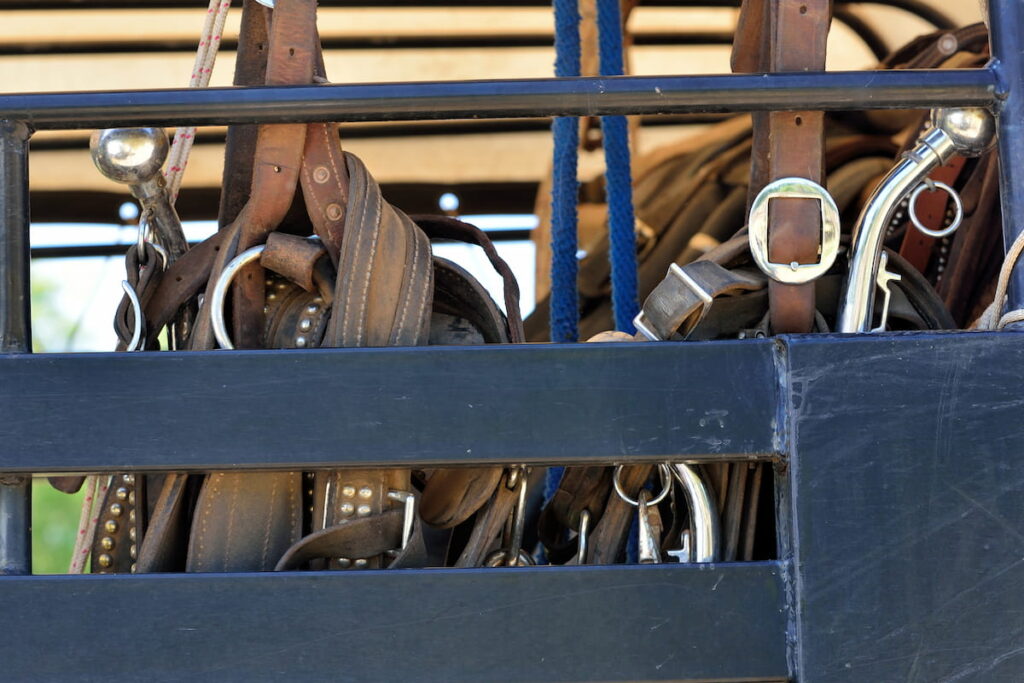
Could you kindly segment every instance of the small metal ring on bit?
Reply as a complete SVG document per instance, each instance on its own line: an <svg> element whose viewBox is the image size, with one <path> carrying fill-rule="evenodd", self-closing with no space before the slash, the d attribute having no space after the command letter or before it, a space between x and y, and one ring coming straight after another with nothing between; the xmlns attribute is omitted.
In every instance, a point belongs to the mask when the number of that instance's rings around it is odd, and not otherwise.
<svg viewBox="0 0 1024 683"><path fill-rule="evenodd" d="M647 505L655 505L664 500L671 490L673 478L672 469L666 464L662 463L658 467L663 486L662 490L657 497L647 502ZM635 507L639 505L639 501L632 499L624 492L620 479L620 475L623 465L616 465L613 475L613 484L616 494L625 502Z"/></svg>
<svg viewBox="0 0 1024 683"><path fill-rule="evenodd" d="M132 337L130 341L126 346L126 351L131 352L138 351L144 343L142 335L145 324L144 317L140 300L133 286L126 280L122 280L121 286L125 294L129 299L132 306L135 318L135 323Z"/></svg>
<svg viewBox="0 0 1024 683"><path fill-rule="evenodd" d="M585 509L580 512L580 521L578 533L578 545L576 557L576 561L577 565L582 565L586 563L586 559L588 548L588 540L590 521L590 514L589 510Z"/></svg>
<svg viewBox="0 0 1024 683"><path fill-rule="evenodd" d="M257 260L265 249L265 245L258 245L247 250L237 256L226 265L216 283L211 298L211 324L216 339L221 348L231 350L235 348L228 332L224 318L224 303L227 292L237 272L245 266Z"/></svg>
<svg viewBox="0 0 1024 683"><path fill-rule="evenodd" d="M908 205L908 213L913 226L927 236L934 238L943 238L955 232L962 223L964 212L962 201L957 192L951 187L943 182L926 179L911 193ZM940 189L945 191L955 204L955 215L949 226L940 230L933 230L923 225L916 213L916 203L919 196L926 189L930 192Z"/></svg>

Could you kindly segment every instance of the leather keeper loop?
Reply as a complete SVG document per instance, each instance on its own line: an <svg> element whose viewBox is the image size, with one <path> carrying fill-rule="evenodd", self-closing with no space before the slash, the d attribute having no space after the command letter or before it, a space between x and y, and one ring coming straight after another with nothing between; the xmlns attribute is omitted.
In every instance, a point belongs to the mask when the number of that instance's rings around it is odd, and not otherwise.
<svg viewBox="0 0 1024 683"><path fill-rule="evenodd" d="M317 261L327 253L322 245L303 237L273 231L268 237L260 260L262 267L285 277L308 292L314 292L316 288L313 279L314 269Z"/></svg>

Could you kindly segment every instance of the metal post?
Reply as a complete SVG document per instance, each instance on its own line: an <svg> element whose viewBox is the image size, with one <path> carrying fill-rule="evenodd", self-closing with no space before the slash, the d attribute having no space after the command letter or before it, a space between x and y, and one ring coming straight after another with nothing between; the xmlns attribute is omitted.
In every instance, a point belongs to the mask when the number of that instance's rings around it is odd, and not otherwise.
<svg viewBox="0 0 1024 683"><path fill-rule="evenodd" d="M1021 0L989 0L989 24L991 39L992 62L990 68L995 72L1001 101L997 107L1000 174L1004 246L1007 250L1024 228L1024 34L1024 11ZM1007 311L1024 307L1024 268L1019 263L1011 276L1008 294Z"/></svg>
<svg viewBox="0 0 1024 683"><path fill-rule="evenodd" d="M0 124L0 354L27 353L31 351L30 305L30 275L28 156L29 128L22 122L2 120ZM0 574L31 574L31 478L26 476L0 476Z"/></svg>

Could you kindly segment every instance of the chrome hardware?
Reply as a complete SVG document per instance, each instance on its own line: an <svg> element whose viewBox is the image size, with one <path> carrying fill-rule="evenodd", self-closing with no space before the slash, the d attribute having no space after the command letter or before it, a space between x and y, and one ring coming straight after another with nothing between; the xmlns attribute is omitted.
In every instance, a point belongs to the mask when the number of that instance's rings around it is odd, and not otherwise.
<svg viewBox="0 0 1024 683"><path fill-rule="evenodd" d="M876 327L871 329L871 332L880 332L885 330L887 325L887 320L891 297L890 282L896 282L901 281L902 277L898 274L891 272L887 270L888 260L888 254L883 251L880 256L879 267L876 282L877 286L883 293L883 308L880 317L880 324Z"/></svg>
<svg viewBox="0 0 1024 683"><path fill-rule="evenodd" d="M766 275L779 282L787 284L803 284L824 275L833 264L838 253L840 234L840 221L838 209L831 195L820 185L808 179L796 177L787 177L771 182L762 189L751 206L748 224L750 250L757 265ZM818 263L802 264L795 261L790 263L777 263L770 260L768 238L769 201L776 198L814 199L819 201L821 212L821 238Z"/></svg>
<svg viewBox="0 0 1024 683"><path fill-rule="evenodd" d="M589 510L585 509L580 512L580 523L577 540L577 552L575 560L577 565L582 565L586 563L586 558L588 547L589 528L591 519Z"/></svg>
<svg viewBox="0 0 1024 683"><path fill-rule="evenodd" d="M655 505L661 502L670 493L672 485L672 471L669 465L665 464L659 464L659 472L663 488L657 497L652 500L648 501L647 505ZM627 495L622 487L620 479L621 471L624 465L617 465L613 473L613 484L615 492L624 502L635 507L640 505L639 501L631 498Z"/></svg>
<svg viewBox="0 0 1024 683"><path fill-rule="evenodd" d="M144 219L152 225L159 241L166 248L171 262L187 251L188 246L180 220L167 193L165 180L161 171L169 150L169 144L163 130L159 128L121 128L95 131L90 140L91 155L96 166L104 176L116 182L129 185L133 196L137 198L142 206Z"/></svg>
<svg viewBox="0 0 1024 683"><path fill-rule="evenodd" d="M415 509L416 501L415 497L412 493L405 491L393 490L388 492L387 497L392 500L403 503L404 510L401 547L402 551L406 548L412 535L412 530L416 514Z"/></svg>
<svg viewBox="0 0 1024 683"><path fill-rule="evenodd" d="M131 304L134 315L135 324L131 339L126 346L126 351L131 352L141 350L145 345L144 332L145 324L145 320L141 303L139 298L134 288L126 279L121 282L121 287Z"/></svg>
<svg viewBox="0 0 1024 683"><path fill-rule="evenodd" d="M939 109L932 112L932 126L883 180L871 195L854 227L848 273L840 301L837 331L844 333L869 332L879 264L886 227L900 202L936 168L958 153L964 156L977 156L987 150L994 140L995 124L991 113L981 108Z"/></svg>
<svg viewBox="0 0 1024 683"><path fill-rule="evenodd" d="M908 205L908 211L909 217L914 227L927 236L938 239L949 235L956 231L961 224L964 216L964 209L962 201L958 193L951 187L944 183L927 178L911 193ZM916 202L921 193L927 189L930 193L940 189L945 191L954 203L955 209L954 217L949 226L938 230L933 230L923 225L916 213Z"/></svg>
<svg viewBox="0 0 1024 683"><path fill-rule="evenodd" d="M650 495L648 491L642 489L638 495L638 563L643 564L653 564L662 562L659 547L662 527L656 505L648 503Z"/></svg>
<svg viewBox="0 0 1024 683"><path fill-rule="evenodd" d="M227 292L233 279L239 270L258 259L264 250L265 245L258 245L247 250L237 256L226 265L216 283L210 300L211 324L216 339L221 348L228 349L235 349L227 329L224 314L224 305Z"/></svg>
<svg viewBox="0 0 1024 683"><path fill-rule="evenodd" d="M720 527L717 509L710 490L694 468L684 463L677 463L673 465L674 474L683 486L690 514L691 528L682 534L682 550L667 551L669 555L677 558L679 562L709 563L716 561L719 555L720 539Z"/></svg>

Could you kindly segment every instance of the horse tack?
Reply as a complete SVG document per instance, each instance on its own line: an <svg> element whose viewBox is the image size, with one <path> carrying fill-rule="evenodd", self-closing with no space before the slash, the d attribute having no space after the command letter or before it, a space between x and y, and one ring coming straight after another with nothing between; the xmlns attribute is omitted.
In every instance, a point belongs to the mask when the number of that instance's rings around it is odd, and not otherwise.
<svg viewBox="0 0 1024 683"><path fill-rule="evenodd" d="M244 347L293 348L523 341L515 281L486 238L471 226L443 217L408 217L384 201L372 176L359 159L341 150L335 124L260 126L249 148L235 131L229 131L229 160L239 166L226 174L221 231L139 286L144 318L159 330L205 287L208 294L221 279L224 267L249 246L266 244L258 263L245 270L233 291L232 335ZM112 487L103 508L133 520L98 540L93 555L98 570L189 571L229 571L406 566L522 564L526 469L469 468L418 472L374 469L284 473L136 476L131 486ZM747 193L777 174L795 174L824 183L822 165L829 168L828 186L841 210L855 209L863 186L882 172L892 141L854 128L824 139L821 120L813 113L788 113L753 121L753 135L743 117L727 123L703 146L688 144L639 166L642 271L666 309L652 339L746 337L787 329L786 317L800 318L801 328L825 331L833 317L845 254L790 308L784 290L754 267L741 229ZM620 562L635 511L610 491L615 483L607 468L572 468L540 517L540 538L554 563ZM321 72L311 2L281 0L273 12L247 2L245 54L254 55L238 77L263 82L308 82ZM731 468L694 468L689 484L705 495L703 531L722 529L723 559L753 558L759 496L770 493L771 477L737 464ZM817 32L805 62L821 58L828 22L826 5L781 3L775 14L751 0L744 3L747 27L760 15L761 40L753 58L773 69L793 68L784 47L812 20ZM894 285L890 319L914 327L952 327L946 310L926 280L894 252L889 267L902 278ZM671 557L690 562L696 542L692 515L674 504L680 487L670 476L671 504L646 501L640 513L663 542L659 548L648 537L644 559ZM428 237L478 242L503 278L507 320L478 283L458 266L431 256ZM770 235L787 249L789 224L818 230L816 202L779 203ZM645 464L622 472L620 487L638 501L655 468ZM984 216L992 177L990 164L985 175L962 169L978 196L969 204ZM590 279L581 290L596 299L606 294L606 269L589 262L580 272ZM192 335L192 349L212 348L210 312L204 310ZM659 285L653 273L670 265L673 279ZM793 260L812 263L819 255L806 252ZM314 232L314 240L284 232L303 232ZM125 309L121 328L133 327ZM803 220L809 205L816 220Z"/></svg>

